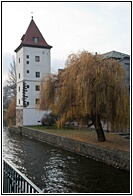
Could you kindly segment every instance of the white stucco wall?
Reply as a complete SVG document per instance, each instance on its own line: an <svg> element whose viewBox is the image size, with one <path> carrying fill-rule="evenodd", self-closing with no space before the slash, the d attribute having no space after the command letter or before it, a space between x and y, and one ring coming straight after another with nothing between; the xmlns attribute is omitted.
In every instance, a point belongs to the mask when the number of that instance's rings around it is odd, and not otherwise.
<svg viewBox="0 0 133 196"><path fill-rule="evenodd" d="M34 125L40 125L41 124L41 119L44 113L45 112L34 109L30 109L24 108L23 113L23 126ZM38 122L39 120L40 122Z"/></svg>
<svg viewBox="0 0 133 196"><path fill-rule="evenodd" d="M50 53L50 49L41 48L23 47L17 52L16 57L16 63L17 83L17 108L23 108L23 125L35 125L40 124L37 122L41 119L43 112L38 111L36 108L36 99L39 99L39 91L36 91L36 85L40 85L40 83L42 79L42 77L50 73L51 71ZM26 89L25 93L26 99L24 100L30 104L26 106L28 107L23 107L23 90L24 92L23 86L23 82L25 82L26 86L26 87L30 87ZM41 61L37 62L35 60L35 56L39 56ZM36 77L36 72L40 72L40 77ZM28 54L29 58L26 58ZM27 64L27 61L29 61L29 64ZM27 69L28 71L30 73L27 73ZM19 79L19 75L20 73L20 77ZM20 58L20 63L19 61Z"/></svg>
<svg viewBox="0 0 133 196"><path fill-rule="evenodd" d="M24 54L23 56L24 51L22 47L17 53L16 56L16 67L17 83L17 104L16 102L17 106L21 106L23 105L22 92L23 86L24 72L24 68L23 64L24 60L23 58ZM19 75L20 73L20 77L19 79ZM20 90L19 92L19 88L20 86ZM19 101L20 99L20 103L19 105Z"/></svg>
<svg viewBox="0 0 133 196"><path fill-rule="evenodd" d="M38 82L32 81L34 82L30 81L26 81L26 84L29 85L29 88L27 88L27 92L24 94L28 97L26 97L26 102L29 102L29 106L28 104L27 108L35 108L35 100L39 98L39 95L40 91L36 91L35 88L36 85L40 85L40 82Z"/></svg>
<svg viewBox="0 0 133 196"><path fill-rule="evenodd" d="M37 48L25 47L24 48L24 76L25 80L31 80L40 81L40 80L43 76L44 72L46 75L46 73L50 73L51 69L50 62L50 49ZM35 72L40 72L40 78L36 78L35 76ZM39 56L40 58L40 62L36 62L35 60L35 56ZM29 55L29 58L26 58L26 55ZM29 64L26 63L26 61L29 61ZM29 70L29 73L27 73L27 70Z"/></svg>
<svg viewBox="0 0 133 196"><path fill-rule="evenodd" d="M23 104L23 97L22 99L23 95L22 93L23 89L23 82L18 82L17 85L17 106L21 106L22 108ZM20 99L20 104L19 102ZM20 91L19 92L19 90L20 90Z"/></svg>
<svg viewBox="0 0 133 196"><path fill-rule="evenodd" d="M19 82L23 80L24 75L22 74L24 74L23 69L24 69L23 66L24 61L23 57L24 51L22 47L17 53L16 56L16 68L17 78L17 82ZM19 76L19 72L20 74L20 79ZM20 58L20 63L19 61Z"/></svg>

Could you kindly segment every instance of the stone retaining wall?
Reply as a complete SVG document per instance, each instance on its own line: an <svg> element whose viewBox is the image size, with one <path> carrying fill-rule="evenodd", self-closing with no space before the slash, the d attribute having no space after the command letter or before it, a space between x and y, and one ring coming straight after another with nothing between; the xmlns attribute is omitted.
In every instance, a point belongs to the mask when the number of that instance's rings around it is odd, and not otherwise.
<svg viewBox="0 0 133 196"><path fill-rule="evenodd" d="M54 145L59 146L70 151L86 156L95 160L100 161L118 168L129 171L130 169L130 154L131 153L118 150L114 150L105 148L102 148L97 146L82 142L56 135L42 131L37 130L28 128L26 127L11 127L8 129L16 132L20 132L22 135L29 136Z"/></svg>

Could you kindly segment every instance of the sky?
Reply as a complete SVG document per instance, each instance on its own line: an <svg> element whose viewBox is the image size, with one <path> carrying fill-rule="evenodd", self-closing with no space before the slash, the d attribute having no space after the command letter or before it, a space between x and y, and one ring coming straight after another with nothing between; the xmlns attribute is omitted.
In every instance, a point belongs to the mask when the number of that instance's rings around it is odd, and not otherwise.
<svg viewBox="0 0 133 196"><path fill-rule="evenodd" d="M51 71L56 73L58 69L65 67L65 63L69 54L84 50L94 53L96 52L101 54L107 52L114 50L131 55L131 2L2 2L2 36L3 76L3 82L7 79L10 66L10 63L12 63L12 58L17 54L13 51L20 45L22 35L25 34L31 20L32 15L35 22L42 34L47 43L53 47L51 50Z"/></svg>

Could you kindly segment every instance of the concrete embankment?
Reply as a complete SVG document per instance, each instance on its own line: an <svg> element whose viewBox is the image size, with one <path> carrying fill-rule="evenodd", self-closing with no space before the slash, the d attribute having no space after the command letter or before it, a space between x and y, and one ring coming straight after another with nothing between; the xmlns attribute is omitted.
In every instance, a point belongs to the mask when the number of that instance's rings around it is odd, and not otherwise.
<svg viewBox="0 0 133 196"><path fill-rule="evenodd" d="M9 130L12 131L18 132L23 135L32 137L42 141L45 142L55 145L73 152L86 156L95 160L100 161L118 168L128 171L130 170L130 154L131 153L118 150L109 149L100 147L90 144L78 141L53 134L38 130L25 127L17 127L13 126L15 127L10 127Z"/></svg>

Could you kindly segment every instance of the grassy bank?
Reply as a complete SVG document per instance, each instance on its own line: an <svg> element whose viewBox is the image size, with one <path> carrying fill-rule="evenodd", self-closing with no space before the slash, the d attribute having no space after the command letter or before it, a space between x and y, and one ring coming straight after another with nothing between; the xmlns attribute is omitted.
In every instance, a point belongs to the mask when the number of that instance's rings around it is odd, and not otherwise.
<svg viewBox="0 0 133 196"><path fill-rule="evenodd" d="M30 128L32 128L55 134L65 137L73 139L84 142L95 145L102 147L108 148L125 151L129 152L130 150L130 140L128 139L126 139L116 133L105 133L106 141L104 142L98 142L97 140L97 136L95 130L81 130L63 129L58 129L51 127L48 130L46 127L40 126L30 126Z"/></svg>

